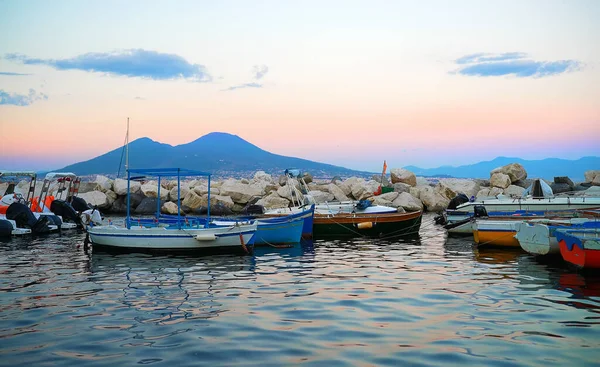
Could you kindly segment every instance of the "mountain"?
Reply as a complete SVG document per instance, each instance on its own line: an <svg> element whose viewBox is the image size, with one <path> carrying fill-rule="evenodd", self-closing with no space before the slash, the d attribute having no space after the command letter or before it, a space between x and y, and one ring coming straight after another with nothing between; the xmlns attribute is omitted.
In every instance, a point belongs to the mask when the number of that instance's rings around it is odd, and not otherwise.
<svg viewBox="0 0 600 367"><path fill-rule="evenodd" d="M351 170L346 168L298 158L284 156L271 153L260 148L235 135L218 132L213 132L189 143L175 146L161 143L148 138L141 138L129 143L129 168L165 168L174 167L201 170L211 172L216 175L249 175L256 171L261 170L271 173L281 173L288 168L296 168L309 172L314 176L352 175L357 176L371 175L366 172ZM124 151L122 147L87 161L77 163L64 167L59 171L69 171L81 175L101 174L110 175L117 175L118 171L123 175L125 162Z"/></svg>
<svg viewBox="0 0 600 367"><path fill-rule="evenodd" d="M450 176L460 178L490 178L490 170L512 163L518 163L524 166L529 178L542 178L551 180L556 176L567 176L576 181L583 181L585 171L595 169L600 169L600 157L583 157L577 160L570 160L554 158L550 158L541 160L525 160L520 158L498 157L490 161L485 161L469 165L455 166L443 166L436 168L426 169L413 166L406 166L404 168L413 172L418 176Z"/></svg>

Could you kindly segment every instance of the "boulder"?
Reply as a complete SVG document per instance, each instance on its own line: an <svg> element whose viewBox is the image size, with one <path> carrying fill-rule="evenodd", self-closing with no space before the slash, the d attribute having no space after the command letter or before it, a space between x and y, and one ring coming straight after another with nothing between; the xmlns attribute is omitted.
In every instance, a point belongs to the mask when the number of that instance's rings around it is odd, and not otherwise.
<svg viewBox="0 0 600 367"><path fill-rule="evenodd" d="M287 179L288 179L286 175L280 175L277 182L278 182L280 186L285 186L287 183Z"/></svg>
<svg viewBox="0 0 600 367"><path fill-rule="evenodd" d="M256 202L256 205L261 205L265 208L269 209L282 208L287 208L291 202L289 200L280 196L276 192L272 192L272 193L264 197Z"/></svg>
<svg viewBox="0 0 600 367"><path fill-rule="evenodd" d="M176 184L175 187L172 187L169 192L169 197L170 201L172 201L176 202L178 199L178 189ZM180 189L180 198L182 201L190 190L189 186L183 185L182 185Z"/></svg>
<svg viewBox="0 0 600 367"><path fill-rule="evenodd" d="M525 188L515 185L510 185L510 186L503 190L503 194L507 196L514 197L523 197L523 194L525 190Z"/></svg>
<svg viewBox="0 0 600 367"><path fill-rule="evenodd" d="M373 197L375 192L379 189L379 184L375 181L371 181L365 182L364 180L358 182L352 186L352 196L357 200L364 200Z"/></svg>
<svg viewBox="0 0 600 367"><path fill-rule="evenodd" d="M594 184L595 185L600 185L600 170L587 170L589 171L585 171L584 175L585 179L585 182Z"/></svg>
<svg viewBox="0 0 600 367"><path fill-rule="evenodd" d="M405 192L399 193L398 197L391 203L393 207L403 208L404 210L409 212L418 211L423 209L423 204L421 201L410 194Z"/></svg>
<svg viewBox="0 0 600 367"><path fill-rule="evenodd" d="M317 190L310 190L308 194L313 198L314 202L318 204L332 201L336 198L335 197L334 195L328 192L325 192Z"/></svg>
<svg viewBox="0 0 600 367"><path fill-rule="evenodd" d="M231 179L225 181L222 185L220 189L220 195L229 196L236 203L242 204L246 204L252 197L257 196L262 196L263 192L261 188L259 188L240 182Z"/></svg>
<svg viewBox="0 0 600 367"><path fill-rule="evenodd" d="M333 195L336 201L349 201L350 199L344 193L340 187L333 183L329 183L328 188L329 192Z"/></svg>
<svg viewBox="0 0 600 367"><path fill-rule="evenodd" d="M313 182L313 177L310 173L306 172L304 174L303 172L302 178L306 184Z"/></svg>
<svg viewBox="0 0 600 367"><path fill-rule="evenodd" d="M384 200L392 202L398 197L399 193L397 192L390 192L388 193L381 194L377 196L376 197L376 198L380 198Z"/></svg>
<svg viewBox="0 0 600 367"><path fill-rule="evenodd" d="M454 198L456 196L460 193L465 194L469 198L476 196L481 188L479 184L476 181L468 179L449 178L445 179L440 179L436 187L437 191L445 196L450 199Z"/></svg>
<svg viewBox="0 0 600 367"><path fill-rule="evenodd" d="M145 197L136 208L134 211L135 214L142 215L147 215L156 213L157 210L158 200L156 197ZM164 201L161 201L160 206L164 205Z"/></svg>
<svg viewBox="0 0 600 367"><path fill-rule="evenodd" d="M562 176L558 177L554 177L554 183L561 184L567 184L569 185L571 189L575 187L575 185L571 179L569 177L565 176Z"/></svg>
<svg viewBox="0 0 600 367"><path fill-rule="evenodd" d="M492 176L496 173L502 173L508 175L511 183L518 181L523 180L527 178L527 173L522 165L518 163L512 163L507 165L497 168L491 171L490 175Z"/></svg>
<svg viewBox="0 0 600 367"><path fill-rule="evenodd" d="M174 215L178 214L178 208L176 203L170 201L166 201L161 208L161 212L168 214ZM180 214L184 214L182 210Z"/></svg>
<svg viewBox="0 0 600 367"><path fill-rule="evenodd" d="M408 184L400 182L393 184L392 186L394 190L394 192L402 193L403 192L410 192L410 188L413 187Z"/></svg>
<svg viewBox="0 0 600 367"><path fill-rule="evenodd" d="M212 211L213 207L220 206L224 207L230 210L233 208L234 204L233 200L228 196L218 195L212 195L211 193L211 199L210 197L211 205L211 209ZM201 201L202 205L202 206L207 207L208 205L208 194L204 194Z"/></svg>
<svg viewBox="0 0 600 367"><path fill-rule="evenodd" d="M108 209L112 206L106 194L100 191L92 191L85 193L80 194L77 196L83 199L89 204L102 210L104 209Z"/></svg>
<svg viewBox="0 0 600 367"><path fill-rule="evenodd" d="M448 206L450 199L444 196L432 188L429 188L420 192L420 199L424 206L427 211L432 212L437 212L445 210Z"/></svg>
<svg viewBox="0 0 600 367"><path fill-rule="evenodd" d="M408 170L401 168L393 168L390 172L391 176L391 180L392 184L399 182L405 183L410 185L414 187L415 186L417 185L417 182L415 174Z"/></svg>
<svg viewBox="0 0 600 367"><path fill-rule="evenodd" d="M189 190L182 201L182 205L184 205L192 209L196 209L202 206L202 197L196 194L193 190Z"/></svg>
<svg viewBox="0 0 600 367"><path fill-rule="evenodd" d="M113 181L107 177L102 175L97 175L95 181L94 181L97 185L98 189L103 192L105 192L109 190L113 190Z"/></svg>
<svg viewBox="0 0 600 367"><path fill-rule="evenodd" d="M158 184L149 182L141 185L141 191L144 195L145 196L151 198L157 198L158 194ZM161 187L160 193L161 199L162 200L167 200L169 197L169 192L170 191L165 188Z"/></svg>
<svg viewBox="0 0 600 367"><path fill-rule="evenodd" d="M554 182L550 184L551 189L554 194L565 193L570 192L572 191L572 187L569 184L565 183L556 183Z"/></svg>
<svg viewBox="0 0 600 367"><path fill-rule="evenodd" d="M380 205L384 206L398 208L391 202L393 201L387 200L387 199L380 196L375 196L373 200L373 205Z"/></svg>
<svg viewBox="0 0 600 367"><path fill-rule="evenodd" d="M93 191L103 191L98 189L100 188L96 182L82 181L80 184L79 188L78 193L85 193Z"/></svg>
<svg viewBox="0 0 600 367"><path fill-rule="evenodd" d="M526 189L530 187L533 183L536 180L532 179L523 179L525 180L521 180L511 183L514 185L525 188Z"/></svg>
<svg viewBox="0 0 600 367"><path fill-rule="evenodd" d="M490 188L485 187L487 188L482 188L476 195L476 200L479 201L486 199L494 198L498 195L502 194L503 193L503 189L495 187L488 187Z"/></svg>
<svg viewBox="0 0 600 367"><path fill-rule="evenodd" d="M115 179L114 183L113 184L114 189L113 191L119 195L127 195L127 180L121 179ZM141 186L140 182L134 181L130 181L130 188L129 192L132 193L136 193L140 192Z"/></svg>
<svg viewBox="0 0 600 367"><path fill-rule="evenodd" d="M509 176L508 175L501 172L496 172L494 173L493 173L490 179L490 185L493 187L497 187L503 189L504 189L511 185L511 180Z"/></svg>

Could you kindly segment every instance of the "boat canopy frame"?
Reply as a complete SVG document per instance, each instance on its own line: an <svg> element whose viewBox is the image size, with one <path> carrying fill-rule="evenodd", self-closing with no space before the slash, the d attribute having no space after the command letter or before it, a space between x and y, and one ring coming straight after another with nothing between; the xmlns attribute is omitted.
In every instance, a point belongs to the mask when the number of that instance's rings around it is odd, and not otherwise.
<svg viewBox="0 0 600 367"><path fill-rule="evenodd" d="M34 171L20 171L0 170L0 179L5 178L14 178L29 177L29 187L25 201L29 204L33 197L35 192L35 188L37 181L37 173ZM4 193L0 193L0 195L4 195Z"/></svg>
<svg viewBox="0 0 600 367"><path fill-rule="evenodd" d="M212 174L208 172L181 168L155 168L151 169L127 169L127 203L126 226L129 230L131 226L130 207L130 198L131 194L130 189L130 183L132 179L132 173L135 176L147 176L157 178L157 205L156 220L160 221L160 214L161 202L160 198L161 178L171 177L177 177L177 224L179 229L181 229L181 177L207 177L208 181L208 194L207 219L205 227L208 227L210 219L210 187Z"/></svg>

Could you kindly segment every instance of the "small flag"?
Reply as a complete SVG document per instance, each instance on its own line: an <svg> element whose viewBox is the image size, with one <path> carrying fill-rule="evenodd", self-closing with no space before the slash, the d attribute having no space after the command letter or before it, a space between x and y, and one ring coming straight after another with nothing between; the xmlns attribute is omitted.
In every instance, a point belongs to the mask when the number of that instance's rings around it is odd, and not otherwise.
<svg viewBox="0 0 600 367"><path fill-rule="evenodd" d="M385 160L384 159L383 169L383 173L384 175L387 169L387 165Z"/></svg>

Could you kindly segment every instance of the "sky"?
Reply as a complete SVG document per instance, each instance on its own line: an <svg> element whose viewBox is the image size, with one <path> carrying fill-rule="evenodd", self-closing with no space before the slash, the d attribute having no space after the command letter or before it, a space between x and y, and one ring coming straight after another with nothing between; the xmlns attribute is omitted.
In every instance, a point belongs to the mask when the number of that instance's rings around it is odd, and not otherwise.
<svg viewBox="0 0 600 367"><path fill-rule="evenodd" d="M600 154L600 4L597 0L565 1L377 1L20 1L2 0L0 8L0 169L52 170L92 158L124 145L127 117L130 121L130 141L143 136L170 145L185 144L213 131L233 133L269 152L374 172L379 171L385 159L390 168L414 165L424 168L470 164L503 156L531 159L557 158L572 159Z"/></svg>

